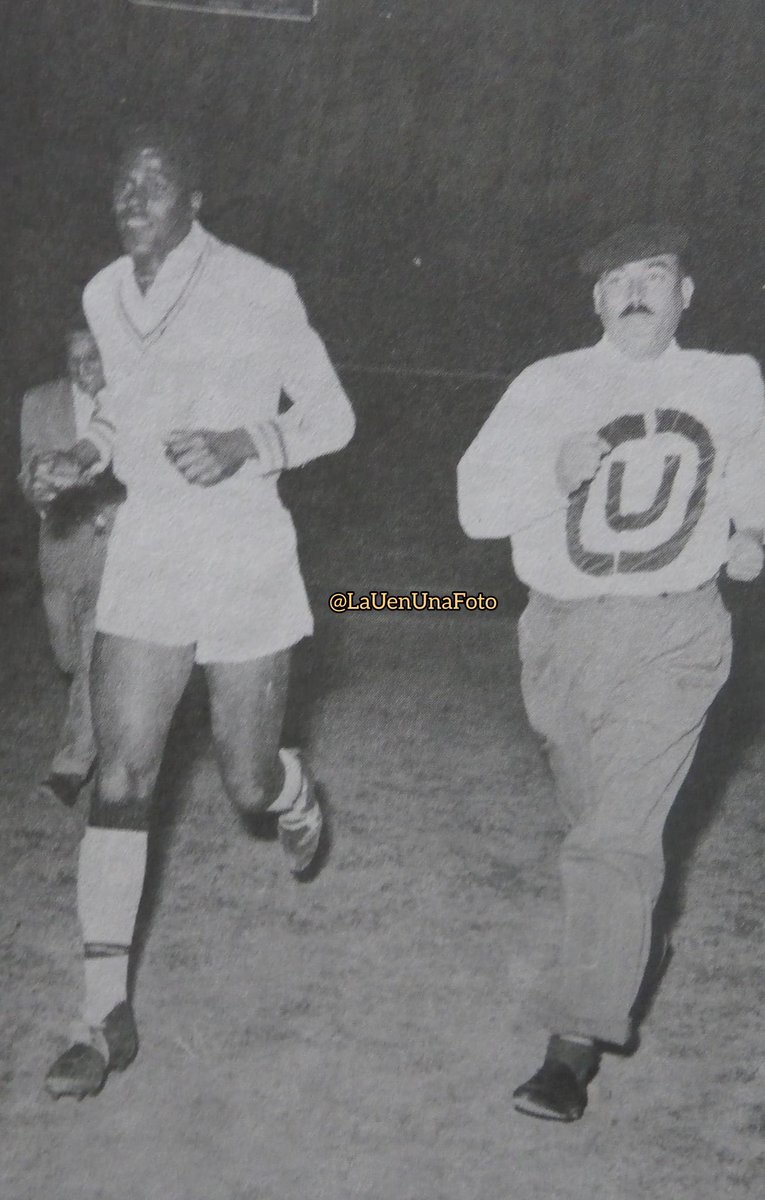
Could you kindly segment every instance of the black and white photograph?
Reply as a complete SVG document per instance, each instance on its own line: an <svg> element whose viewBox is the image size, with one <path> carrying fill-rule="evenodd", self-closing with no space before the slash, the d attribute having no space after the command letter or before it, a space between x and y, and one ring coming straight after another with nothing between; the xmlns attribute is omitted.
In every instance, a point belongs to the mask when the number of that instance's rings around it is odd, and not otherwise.
<svg viewBox="0 0 765 1200"><path fill-rule="evenodd" d="M21 0L0 4L0 296L0 596L4 612L0 673L0 1197L22 1200L760 1200L765 1176L765 809L765 7L755 0Z"/></svg>

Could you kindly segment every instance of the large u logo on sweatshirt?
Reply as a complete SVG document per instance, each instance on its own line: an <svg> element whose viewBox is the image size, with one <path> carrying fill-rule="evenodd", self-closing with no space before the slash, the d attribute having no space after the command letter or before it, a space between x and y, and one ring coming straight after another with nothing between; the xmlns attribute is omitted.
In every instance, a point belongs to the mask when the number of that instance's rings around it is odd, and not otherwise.
<svg viewBox="0 0 765 1200"><path fill-rule="evenodd" d="M616 573L628 573L660 570L678 557L688 542L704 508L708 479L713 467L715 454L711 437L703 424L689 414L673 409L658 409L655 433L674 433L685 437L695 446L698 462L695 482L689 494L684 515L676 531L656 547L644 551L601 552L587 549L582 542L582 522L590 491L590 484L585 485L572 496L567 513L567 541L569 556L576 567L589 575L599 576ZM663 473L653 502L640 511L623 511L624 462L610 462L606 489L605 518L608 527L616 533L644 529L661 519L667 509L681 464L680 454L666 454L664 460ZM622 443L645 438L647 434L644 416L638 414L622 416L602 428L598 434L614 448Z"/></svg>

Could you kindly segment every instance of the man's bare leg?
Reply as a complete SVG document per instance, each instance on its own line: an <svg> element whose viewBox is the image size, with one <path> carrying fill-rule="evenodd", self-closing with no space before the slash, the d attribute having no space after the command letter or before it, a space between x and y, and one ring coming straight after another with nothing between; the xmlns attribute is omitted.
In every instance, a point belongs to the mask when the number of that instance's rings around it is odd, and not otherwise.
<svg viewBox="0 0 765 1200"><path fill-rule="evenodd" d="M207 664L205 668L209 687L214 741L224 784L233 803L246 815L277 814L280 841L293 874L300 876L308 870L316 857L320 842L322 815L311 781L296 751L279 748L287 694L290 651L286 650L250 662Z"/></svg>
<svg viewBox="0 0 765 1200"><path fill-rule="evenodd" d="M73 1045L53 1064L46 1079L46 1087L53 1096L73 1095L79 1098L98 1093L111 1069L124 1069L136 1054L138 1041L127 997L127 974L134 927L144 883L148 821L150 806L170 724L193 665L194 646L167 647L99 633L95 644L91 676L94 724L99 755L97 781L89 822L80 848L77 898L85 955L85 995L81 1027L76 1032Z"/></svg>

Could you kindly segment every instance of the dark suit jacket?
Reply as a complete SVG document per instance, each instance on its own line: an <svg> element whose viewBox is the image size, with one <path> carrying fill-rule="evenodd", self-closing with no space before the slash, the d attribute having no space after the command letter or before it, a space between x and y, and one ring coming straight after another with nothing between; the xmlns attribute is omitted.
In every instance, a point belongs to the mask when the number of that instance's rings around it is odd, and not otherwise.
<svg viewBox="0 0 765 1200"><path fill-rule="evenodd" d="M40 535L40 569L44 587L77 587L81 585L87 561L95 555L101 559L117 508L126 494L124 487L109 470L87 486L65 493L50 505L42 516ZM72 389L68 379L59 379L32 389L23 398L21 419L21 470L19 482L28 499L32 470L38 456L57 450L66 451L75 444L77 437Z"/></svg>

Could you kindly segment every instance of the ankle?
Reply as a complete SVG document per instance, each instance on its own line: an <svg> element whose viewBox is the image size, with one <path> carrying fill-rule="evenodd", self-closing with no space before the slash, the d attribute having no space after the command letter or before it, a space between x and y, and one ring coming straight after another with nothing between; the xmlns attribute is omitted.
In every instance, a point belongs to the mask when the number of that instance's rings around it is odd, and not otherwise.
<svg viewBox="0 0 765 1200"><path fill-rule="evenodd" d="M599 1052L594 1040L588 1037L572 1034L561 1035L554 1034L549 1038L545 1061L565 1064L572 1070L580 1082L586 1083L596 1074L599 1064Z"/></svg>

